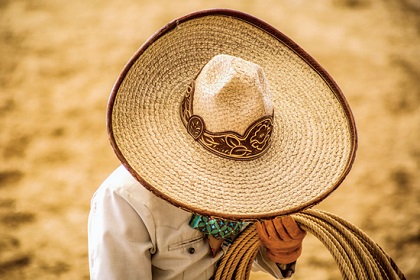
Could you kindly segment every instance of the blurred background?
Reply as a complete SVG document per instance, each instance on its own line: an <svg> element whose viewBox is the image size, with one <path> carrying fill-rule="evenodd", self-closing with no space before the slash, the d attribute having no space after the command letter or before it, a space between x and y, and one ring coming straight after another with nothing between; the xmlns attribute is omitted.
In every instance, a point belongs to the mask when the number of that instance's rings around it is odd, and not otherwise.
<svg viewBox="0 0 420 280"><path fill-rule="evenodd" d="M342 89L354 113L359 135L359 147L353 169L340 187L317 207L341 216L362 229L390 255L409 279L420 279L420 49L420 0L326 0L322 1L282 0L217 1L201 0L172 1L168 0L128 0L124 1L110 0L68 1L46 0L0 0L0 279L89 279L87 247L87 218L93 193L112 170L119 165L108 141L105 125L106 104L111 89L124 65L148 37L172 19L196 10L217 7L238 9L258 17L276 27L306 50L328 71ZM307 236L294 279L340 279L340 273L332 257L324 246L312 236ZM263 274L254 273L252 279L271 279Z"/></svg>

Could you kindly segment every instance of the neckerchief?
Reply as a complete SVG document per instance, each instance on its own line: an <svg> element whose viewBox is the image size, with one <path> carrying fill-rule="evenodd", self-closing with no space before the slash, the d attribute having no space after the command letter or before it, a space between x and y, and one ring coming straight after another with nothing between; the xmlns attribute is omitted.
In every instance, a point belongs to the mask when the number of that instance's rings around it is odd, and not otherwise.
<svg viewBox="0 0 420 280"><path fill-rule="evenodd" d="M194 214L191 219L189 225L193 228L198 230L204 233L208 239L213 258L220 249L222 243L226 240L231 243L237 235L241 232L244 222L239 222L227 220L219 219L211 217Z"/></svg>

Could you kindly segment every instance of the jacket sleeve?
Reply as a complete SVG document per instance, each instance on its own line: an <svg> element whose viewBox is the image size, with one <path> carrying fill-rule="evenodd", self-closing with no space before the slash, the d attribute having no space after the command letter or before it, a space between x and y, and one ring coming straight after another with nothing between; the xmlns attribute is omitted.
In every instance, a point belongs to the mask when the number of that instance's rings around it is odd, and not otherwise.
<svg viewBox="0 0 420 280"><path fill-rule="evenodd" d="M124 279L128 280L135 279L152 279L151 253L154 249L149 232L144 222L130 204L116 192L109 188L100 188L95 194L92 199L88 225L88 236L89 258L90 272L92 280L101 279L99 280Z"/></svg>
<svg viewBox="0 0 420 280"><path fill-rule="evenodd" d="M277 264L268 259L265 254L265 247L263 246L262 245L256 257L255 261L253 265L253 271L264 271L270 274L274 277L278 279L290 278L293 274L295 271L296 262L287 265Z"/></svg>

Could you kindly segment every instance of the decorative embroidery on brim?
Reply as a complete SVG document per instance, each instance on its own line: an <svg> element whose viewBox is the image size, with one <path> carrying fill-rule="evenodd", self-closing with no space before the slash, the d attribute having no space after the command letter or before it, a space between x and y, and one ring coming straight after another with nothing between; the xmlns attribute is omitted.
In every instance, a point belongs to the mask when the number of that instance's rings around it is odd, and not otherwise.
<svg viewBox="0 0 420 280"><path fill-rule="evenodd" d="M257 158L265 153L271 141L271 137L273 129L273 123L274 115L265 116L255 121L248 127L243 135L237 133L232 131L218 132L211 132L206 129L204 121L200 116L194 115L192 106L193 102L194 86L194 80L187 88L185 95L181 103L180 112L182 121L189 134L207 150L219 156L237 160L249 160Z"/></svg>

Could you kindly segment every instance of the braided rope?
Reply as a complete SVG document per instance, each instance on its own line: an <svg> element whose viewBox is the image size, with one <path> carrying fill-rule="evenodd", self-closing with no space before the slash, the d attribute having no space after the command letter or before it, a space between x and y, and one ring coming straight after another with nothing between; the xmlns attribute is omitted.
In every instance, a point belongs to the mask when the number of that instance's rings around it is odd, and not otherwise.
<svg viewBox="0 0 420 280"><path fill-rule="evenodd" d="M310 209L293 215L294 218L301 228L311 233L323 243L332 255L338 266L342 275L343 279L355 280L360 279L366 279L370 280L383 279L391 280L406 279L403 274L391 258L383 251L381 247L377 244L358 228L347 221L335 215L324 211ZM250 225L236 239L220 262L214 278L216 280L227 279L244 280L249 279L251 268L260 246L260 242L254 225Z"/></svg>
<svg viewBox="0 0 420 280"><path fill-rule="evenodd" d="M220 261L218 268L214 277L215 280L226 279L248 279L251 271L252 264L258 252L260 246L260 242L257 234L254 225L250 225L240 234L230 246L229 249L225 255Z"/></svg>

